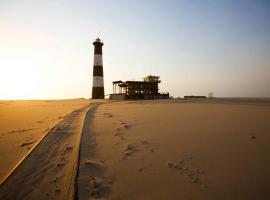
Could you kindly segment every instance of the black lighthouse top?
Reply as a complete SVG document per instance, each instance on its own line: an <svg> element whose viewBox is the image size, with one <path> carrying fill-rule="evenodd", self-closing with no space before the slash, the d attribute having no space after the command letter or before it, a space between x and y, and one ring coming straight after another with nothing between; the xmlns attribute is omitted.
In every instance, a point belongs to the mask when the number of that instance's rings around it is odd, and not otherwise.
<svg viewBox="0 0 270 200"><path fill-rule="evenodd" d="M95 46L94 50L94 54L102 54L102 46L105 44L100 40L102 39L98 38L93 42L94 47Z"/></svg>

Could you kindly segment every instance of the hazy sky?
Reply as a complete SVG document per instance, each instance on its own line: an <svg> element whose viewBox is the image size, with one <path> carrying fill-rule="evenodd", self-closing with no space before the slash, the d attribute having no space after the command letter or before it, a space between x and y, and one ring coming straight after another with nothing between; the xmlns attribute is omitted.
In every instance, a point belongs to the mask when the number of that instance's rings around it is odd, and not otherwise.
<svg viewBox="0 0 270 200"><path fill-rule="evenodd" d="M112 93L112 80L139 80L146 75L160 75L162 82L160 86L161 91L168 92L175 97L186 95L206 95L213 91L215 96L270 96L270 1L266 0L181 0L175 1L165 0L161 1L155 0L99 0L95 1L87 0L63 0L59 1L55 0L0 0L0 99L38 99L91 97L93 61L93 40L100 35L104 42L103 55L105 86L105 94Z"/></svg>

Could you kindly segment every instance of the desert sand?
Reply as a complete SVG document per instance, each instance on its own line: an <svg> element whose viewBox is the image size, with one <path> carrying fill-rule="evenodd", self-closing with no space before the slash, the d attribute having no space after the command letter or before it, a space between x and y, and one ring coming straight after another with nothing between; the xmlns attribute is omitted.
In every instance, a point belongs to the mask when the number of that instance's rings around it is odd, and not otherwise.
<svg viewBox="0 0 270 200"><path fill-rule="evenodd" d="M75 196L75 186L76 176L81 134L84 120L86 114L92 106L92 103L81 108L77 109L70 114L63 120L53 128L17 168L8 178L0 189L0 198L3 199L73 199Z"/></svg>
<svg viewBox="0 0 270 200"><path fill-rule="evenodd" d="M256 105L256 101L220 101L197 103L186 101L143 101L119 102L103 104L98 107L93 117L92 128L93 157L86 161L93 174L89 174L90 186L82 188L95 198L122 199L269 199L270 170L270 106L263 101Z"/></svg>
<svg viewBox="0 0 270 200"><path fill-rule="evenodd" d="M73 104L73 108L66 109L67 113L56 115L60 106L59 102L55 102L55 110L48 113L48 117L54 119L60 116L66 116L57 124L52 123L49 130L43 133L44 139L40 141L16 169L0 187L0 197L8 199L133 199L269 199L270 170L270 120L270 101L266 99L217 99L213 100L194 101L188 100L132 101L91 101L81 100ZM0 166L5 165L6 161L15 162L23 158L26 154L10 158L6 157L1 159ZM25 121L20 125L7 131L30 129L27 125L27 114ZM7 145L0 145L0 150L8 153ZM0 142L5 137L11 137L12 133L1 136ZM17 149L23 148L29 144L20 147L23 141L17 144ZM1 109L0 116L5 116ZM36 130L32 135L40 133ZM6 116L6 123L10 122ZM24 131L15 134L28 132Z"/></svg>
<svg viewBox="0 0 270 200"><path fill-rule="evenodd" d="M79 99L74 99L72 100L65 100L23 101L0 101L0 172L0 184L32 149L48 132L48 131L60 121L64 119L66 115L73 111L73 110L88 104L89 100Z"/></svg>

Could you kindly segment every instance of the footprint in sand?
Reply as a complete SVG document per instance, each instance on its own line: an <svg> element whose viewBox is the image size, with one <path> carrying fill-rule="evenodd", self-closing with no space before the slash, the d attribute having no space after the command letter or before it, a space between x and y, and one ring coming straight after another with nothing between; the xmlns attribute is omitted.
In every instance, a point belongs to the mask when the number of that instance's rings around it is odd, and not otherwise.
<svg viewBox="0 0 270 200"><path fill-rule="evenodd" d="M84 161L85 165L92 166L102 166L102 162L97 161L89 159L87 159Z"/></svg>
<svg viewBox="0 0 270 200"><path fill-rule="evenodd" d="M122 130L131 128L132 126L132 124L127 124L123 122L121 123L122 125L120 127L116 128L116 131L115 136L121 135L124 133L121 133Z"/></svg>
<svg viewBox="0 0 270 200"><path fill-rule="evenodd" d="M138 172L141 172L145 169L142 167L137 169Z"/></svg>
<svg viewBox="0 0 270 200"><path fill-rule="evenodd" d="M63 161L57 163L57 167L63 167L66 163Z"/></svg>
<svg viewBox="0 0 270 200"><path fill-rule="evenodd" d="M250 139L256 139L255 133L253 132L251 133L250 134Z"/></svg>
<svg viewBox="0 0 270 200"><path fill-rule="evenodd" d="M117 132L113 135L116 136L121 136L123 134L119 132Z"/></svg>
<svg viewBox="0 0 270 200"><path fill-rule="evenodd" d="M35 140L28 140L24 142L19 146L22 147L27 146L35 143L37 141Z"/></svg>
<svg viewBox="0 0 270 200"><path fill-rule="evenodd" d="M66 163L66 159L63 154L59 159L56 165L58 167L63 167Z"/></svg>
<svg viewBox="0 0 270 200"><path fill-rule="evenodd" d="M91 197L99 199L107 197L110 191L110 186L112 183L112 181L111 180L107 181L104 180L104 178L97 177L95 176L91 176L89 182L89 194Z"/></svg>
<svg viewBox="0 0 270 200"><path fill-rule="evenodd" d="M166 164L169 168L177 170L181 173L180 174L186 177L191 180L192 183L194 183L202 185L205 187L207 187L203 182L203 175L205 174L204 170L200 169L196 169L190 166L190 163L187 163L192 160L192 157L188 157L188 158L181 159L180 161L175 163L175 162L170 161L166 162Z"/></svg>
<svg viewBox="0 0 270 200"><path fill-rule="evenodd" d="M132 127L132 124L125 122L121 122L121 124L120 128L123 128L128 129Z"/></svg>
<svg viewBox="0 0 270 200"><path fill-rule="evenodd" d="M57 183L60 179L60 177L55 177L52 181L51 179L51 183Z"/></svg>
<svg viewBox="0 0 270 200"><path fill-rule="evenodd" d="M135 146L128 144L126 147L125 152L124 150L123 155L122 158L125 159L126 159L131 156L138 151Z"/></svg>
<svg viewBox="0 0 270 200"><path fill-rule="evenodd" d="M113 182L102 176L104 168L104 160L98 161L90 159L86 159L85 161L84 159L84 164L90 168L92 170L88 172L90 173L88 174L93 175L89 177L89 184L88 189L89 193L88 193L90 198L98 199L99 198L106 198L108 195L110 191L110 186L112 183Z"/></svg>
<svg viewBox="0 0 270 200"><path fill-rule="evenodd" d="M71 146L67 146L65 150L65 154L67 152L69 152L73 150L73 147Z"/></svg>
<svg viewBox="0 0 270 200"><path fill-rule="evenodd" d="M146 149L150 150L149 151L153 153L155 151L154 148L150 146L151 143L149 141L141 139L139 139L139 141L142 145L146 145Z"/></svg>
<svg viewBox="0 0 270 200"><path fill-rule="evenodd" d="M132 127L132 124L126 124L122 126L123 128L128 129Z"/></svg>
<svg viewBox="0 0 270 200"><path fill-rule="evenodd" d="M61 154L62 157L73 150L73 147L71 146L66 146L62 153Z"/></svg>
<svg viewBox="0 0 270 200"><path fill-rule="evenodd" d="M116 128L116 132L115 132L114 136L119 137L120 140L124 140L125 139L123 135L124 135L122 131L121 132L121 128Z"/></svg>
<svg viewBox="0 0 270 200"><path fill-rule="evenodd" d="M147 141L142 139L139 139L139 141L141 144L148 145L151 143Z"/></svg>
<svg viewBox="0 0 270 200"><path fill-rule="evenodd" d="M90 169L89 173L92 174L101 174L104 169L104 165L103 162L105 161L98 161L90 159L86 159L85 161L84 159L84 163L87 167L89 171Z"/></svg>
<svg viewBox="0 0 270 200"><path fill-rule="evenodd" d="M98 184L95 177L93 176L91 176L90 183L91 187L96 188L98 187Z"/></svg>
<svg viewBox="0 0 270 200"><path fill-rule="evenodd" d="M114 116L110 113L103 113L104 115L110 118Z"/></svg>
<svg viewBox="0 0 270 200"><path fill-rule="evenodd" d="M13 130L9 132L3 134L3 135L6 134L20 133L30 131L40 129L38 128L30 128L28 129L21 129Z"/></svg>
<svg viewBox="0 0 270 200"><path fill-rule="evenodd" d="M118 136L119 136L123 134L123 132L122 134L120 128L117 128L116 131L117 132L113 135Z"/></svg>
<svg viewBox="0 0 270 200"><path fill-rule="evenodd" d="M57 187L56 186L55 193L60 193L61 191L61 189Z"/></svg>
<svg viewBox="0 0 270 200"><path fill-rule="evenodd" d="M65 116L60 116L56 119L61 119L65 118Z"/></svg>

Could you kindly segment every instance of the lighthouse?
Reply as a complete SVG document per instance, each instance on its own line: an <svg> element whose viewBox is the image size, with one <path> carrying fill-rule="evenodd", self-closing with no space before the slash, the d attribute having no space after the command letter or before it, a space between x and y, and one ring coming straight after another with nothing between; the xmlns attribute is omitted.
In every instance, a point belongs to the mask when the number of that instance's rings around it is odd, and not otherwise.
<svg viewBox="0 0 270 200"><path fill-rule="evenodd" d="M103 71L103 67L102 50L103 42L99 39L101 38L97 38L93 43L94 47L94 60L93 71L93 75L92 94L92 99L104 99L104 88Z"/></svg>

